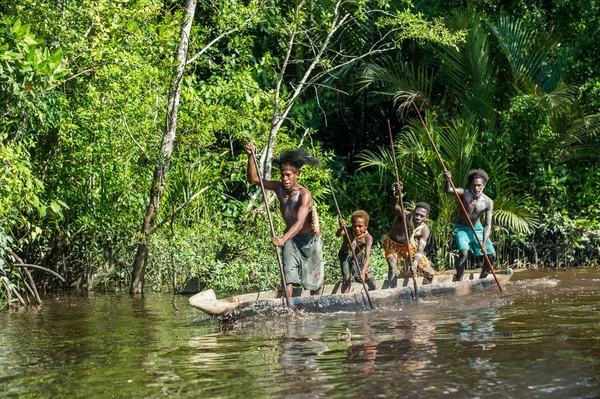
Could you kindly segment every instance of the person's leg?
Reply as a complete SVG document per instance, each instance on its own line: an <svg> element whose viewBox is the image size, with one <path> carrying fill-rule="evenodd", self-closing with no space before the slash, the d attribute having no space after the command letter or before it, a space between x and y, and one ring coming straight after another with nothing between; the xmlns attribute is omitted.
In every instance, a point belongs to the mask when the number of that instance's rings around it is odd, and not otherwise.
<svg viewBox="0 0 600 399"><path fill-rule="evenodd" d="M477 244L476 250L476 254L481 256L482 260L482 270L479 278L486 278L491 271L490 266L483 255L482 251L480 249ZM495 249L492 242L488 239L485 245L487 257L492 265L496 257ZM481 241L483 241L483 228L477 228L477 234Z"/></svg>
<svg viewBox="0 0 600 399"><path fill-rule="evenodd" d="M310 290L311 294L319 293L322 288L324 278L323 247L322 238L313 234L309 234L304 236L295 236L293 240L297 243L299 258L298 272L301 277L301 284L304 289Z"/></svg>
<svg viewBox="0 0 600 399"><path fill-rule="evenodd" d="M397 284L397 256L394 250L390 249L386 249L385 254L386 260L388 264L388 279L391 288L395 288Z"/></svg>
<svg viewBox="0 0 600 399"><path fill-rule="evenodd" d="M338 255L342 277L343 278L342 282L341 291L342 293L346 293L350 287L351 281L349 260L348 258L349 254L347 252L339 251Z"/></svg>
<svg viewBox="0 0 600 399"><path fill-rule="evenodd" d="M459 255L456 259L455 263L456 273L456 280L460 282L464 273L465 266L468 258L468 249L464 249L460 251L459 250Z"/></svg>
<svg viewBox="0 0 600 399"><path fill-rule="evenodd" d="M370 292L371 291L376 289L375 281L373 277L370 277L365 280L367 281L365 281Z"/></svg>
<svg viewBox="0 0 600 399"><path fill-rule="evenodd" d="M348 273L347 275L343 275L343 279L341 289L341 293L346 293L350 289L351 283L351 277Z"/></svg>
<svg viewBox="0 0 600 399"><path fill-rule="evenodd" d="M484 259L482 267L482 271L480 275L480 278L486 278L491 271L491 270L485 259ZM494 262L496 257L496 255L493 251L493 253L487 253L489 254L487 256L492 266Z"/></svg>
<svg viewBox="0 0 600 399"><path fill-rule="evenodd" d="M456 230L455 236L458 252L458 256L455 261L456 275L456 280L461 281L468 258L469 252L469 247L471 240L472 233L465 228L461 228Z"/></svg>
<svg viewBox="0 0 600 399"><path fill-rule="evenodd" d="M293 294L293 286L297 286L301 285L301 281L299 272L301 265L300 256L296 245L293 240L288 240L282 248L282 259L286 284L286 290L290 298Z"/></svg>

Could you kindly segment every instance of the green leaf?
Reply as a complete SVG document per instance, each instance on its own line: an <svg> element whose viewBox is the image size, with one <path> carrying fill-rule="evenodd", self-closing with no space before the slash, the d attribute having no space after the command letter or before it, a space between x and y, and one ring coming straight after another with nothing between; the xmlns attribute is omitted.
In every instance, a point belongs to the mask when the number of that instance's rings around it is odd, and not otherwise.
<svg viewBox="0 0 600 399"><path fill-rule="evenodd" d="M18 33L21 29L21 23L20 19L17 19L12 27L13 32Z"/></svg>
<svg viewBox="0 0 600 399"><path fill-rule="evenodd" d="M50 203L50 207L54 213L59 214L61 213L61 207L57 202L53 201Z"/></svg>

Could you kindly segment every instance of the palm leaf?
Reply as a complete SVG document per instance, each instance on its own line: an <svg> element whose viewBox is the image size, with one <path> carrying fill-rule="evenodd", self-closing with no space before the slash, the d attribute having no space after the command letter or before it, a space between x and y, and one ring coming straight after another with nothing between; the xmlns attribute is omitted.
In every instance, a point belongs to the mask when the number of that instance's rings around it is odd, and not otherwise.
<svg viewBox="0 0 600 399"><path fill-rule="evenodd" d="M447 22L450 28L454 30L464 30L468 32L465 42L456 47L442 47L437 50L442 58L444 78L450 89L449 97L458 105L460 112L464 117L475 115L483 131L491 130L495 126L497 117L495 109L495 92L497 91L496 72L490 53L487 32L482 28L480 18L476 12L464 12L452 15Z"/></svg>
<svg viewBox="0 0 600 399"><path fill-rule="evenodd" d="M513 191L512 187L516 177L510 170L509 166L505 159L494 157L485 157L484 160L490 179L487 190L495 197L494 204L493 219L494 225L505 230L509 233L529 233L538 224L537 215L529 206L534 200L528 195L516 195Z"/></svg>
<svg viewBox="0 0 600 399"><path fill-rule="evenodd" d="M559 43L559 37L551 31L540 33L527 27L523 21L507 15L501 15L495 25L490 23L488 25L495 36L503 53L508 61L514 82L519 85L525 90L528 82L539 87L545 92L551 92L556 88L560 80L562 61L565 55L554 55L553 52Z"/></svg>
<svg viewBox="0 0 600 399"><path fill-rule="evenodd" d="M381 61L381 65L373 64L367 65L357 83L362 90L370 86L375 86L380 90L375 90L375 93L380 94L389 95L393 93L394 104L398 107L399 114L404 117L408 108L414 103L420 106L428 104L433 88L433 72L424 66L415 66L414 63L398 61L388 56L384 56Z"/></svg>
<svg viewBox="0 0 600 399"><path fill-rule="evenodd" d="M479 133L472 119L465 120L461 119L456 119L442 129L439 139L439 149L442 156L446 161L447 166L453 175L455 183L463 188L466 183L468 171L472 169L473 161L478 143Z"/></svg>
<svg viewBox="0 0 600 399"><path fill-rule="evenodd" d="M600 134L600 114L594 114L592 115L587 115L581 118L579 118L569 123L566 127L566 131L568 135L564 142L564 146L572 146L577 144L584 143L588 139L596 136Z"/></svg>
<svg viewBox="0 0 600 399"><path fill-rule="evenodd" d="M542 92L536 93L536 95L542 105L549 110L552 117L558 117L566 111L570 107L576 103L579 90L576 85L559 84L554 90L548 93L546 92Z"/></svg>
<svg viewBox="0 0 600 399"><path fill-rule="evenodd" d="M527 204L531 203L531 199L525 196L520 197L512 196L505 196L495 200L495 208L493 212L493 223L499 227L503 228L512 233L529 233L537 226L538 222L537 215L528 209Z"/></svg>
<svg viewBox="0 0 600 399"><path fill-rule="evenodd" d="M395 173L393 157L391 150L388 148L382 147L378 147L378 152L370 150L365 150L359 153L356 158L359 165L358 171L359 170L370 168L377 168L380 174L384 174L391 173L393 176Z"/></svg>

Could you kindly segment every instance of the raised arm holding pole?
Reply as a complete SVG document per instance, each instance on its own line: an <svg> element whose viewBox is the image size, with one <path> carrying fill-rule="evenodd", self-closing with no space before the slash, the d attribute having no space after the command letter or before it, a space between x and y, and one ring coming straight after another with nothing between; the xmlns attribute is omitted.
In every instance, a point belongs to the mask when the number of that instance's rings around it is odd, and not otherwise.
<svg viewBox="0 0 600 399"><path fill-rule="evenodd" d="M255 147L249 144L246 148L249 153L249 158L247 176L248 180L252 182L258 180L263 196L265 203L265 208L267 213L272 239L275 240L276 236L272 218L270 211L268 198L263 180L258 173L258 164L255 153ZM280 252L278 247L274 246L279 267L282 284L282 289L285 299L287 307L291 308L290 298L289 297L283 264Z"/></svg>
<svg viewBox="0 0 600 399"><path fill-rule="evenodd" d="M254 145L250 142L246 146L246 152L252 157L254 161L249 160L247 177L249 182L257 185L261 184L261 189L273 191L277 196L282 217L285 223L285 229L282 236L276 237L270 216L272 243L277 247L282 247L281 258L282 279L285 284L284 288L288 298L292 296L294 286L310 290L312 295L318 293L322 286L324 278L323 245L318 220L310 191L298 183L301 169L305 164L320 165L319 161L313 157L303 148L284 150L272 161L274 166L280 170L280 181L261 179L258 174Z"/></svg>
<svg viewBox="0 0 600 399"><path fill-rule="evenodd" d="M402 184L399 178L399 172L395 152L394 145L391 128L390 119L387 120L388 125L388 129L391 146L393 160L394 164L396 181L396 186L399 190L399 196L398 194L400 208L403 221L404 229L404 234L406 238L407 253L409 260L409 265L411 272L415 294L415 299L418 299L418 286L417 286L415 265L413 265L413 259L412 254L410 248L410 243L407 223L406 218L406 214L403 201L401 190Z"/></svg>
<svg viewBox="0 0 600 399"><path fill-rule="evenodd" d="M428 129L417 106L413 102L413 105L418 115L430 142L439 160L444 171L444 175L446 180L446 192L449 194L454 194L464 217L459 219L465 221L475 239L484 258L484 262L491 272L500 291L503 292L503 288L501 286L490 261L486 248L479 237L476 229L471 219L471 215L476 211L470 213L466 209L458 189L457 189L452 181L450 173L446 166ZM486 227L487 231L484 236L484 241L487 246L490 231L493 203L491 200L487 202L492 204L486 207ZM461 278L462 274L458 275L459 270L457 270L457 278ZM462 265L464 271L464 259Z"/></svg>

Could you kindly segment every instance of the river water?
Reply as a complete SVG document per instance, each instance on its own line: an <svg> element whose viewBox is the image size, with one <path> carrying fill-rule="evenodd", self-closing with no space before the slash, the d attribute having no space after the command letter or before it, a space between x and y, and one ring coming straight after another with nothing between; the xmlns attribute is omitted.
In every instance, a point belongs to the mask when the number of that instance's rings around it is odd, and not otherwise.
<svg viewBox="0 0 600 399"><path fill-rule="evenodd" d="M124 293L64 294L47 297L40 309L0 312L0 396L27 398L91 397L96 398L149 398L169 396L199 398L273 397L294 398L340 397L348 398L395 397L435 398L600 398L600 270L596 268L576 268L565 270L537 270L515 273L504 294L492 290L459 298L446 298L409 304L391 309L317 316L287 316L274 319L250 319L240 323L224 325L205 319L202 313L189 307L185 297L149 293L143 298L132 298Z"/></svg>

